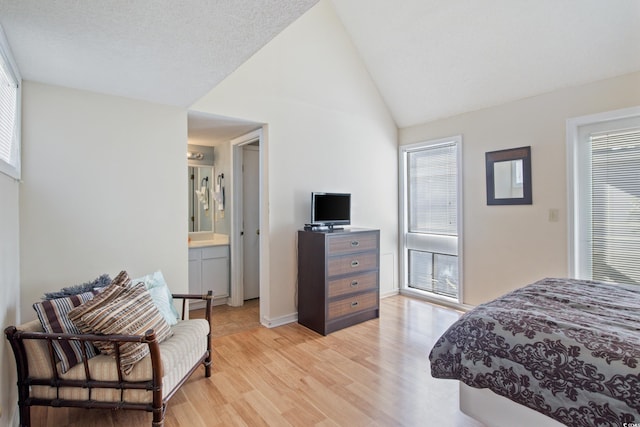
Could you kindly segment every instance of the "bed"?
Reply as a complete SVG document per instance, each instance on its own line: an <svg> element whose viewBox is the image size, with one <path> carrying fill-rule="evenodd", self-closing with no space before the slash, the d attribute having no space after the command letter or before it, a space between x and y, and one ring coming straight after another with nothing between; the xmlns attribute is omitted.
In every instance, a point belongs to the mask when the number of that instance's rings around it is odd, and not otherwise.
<svg viewBox="0 0 640 427"><path fill-rule="evenodd" d="M640 425L640 292L640 286L613 284L592 281L547 278L509 293L488 303L480 305L466 313L439 338L429 355L432 377L458 380L465 384L462 394L468 395L473 389L486 389L568 426L626 426Z"/></svg>

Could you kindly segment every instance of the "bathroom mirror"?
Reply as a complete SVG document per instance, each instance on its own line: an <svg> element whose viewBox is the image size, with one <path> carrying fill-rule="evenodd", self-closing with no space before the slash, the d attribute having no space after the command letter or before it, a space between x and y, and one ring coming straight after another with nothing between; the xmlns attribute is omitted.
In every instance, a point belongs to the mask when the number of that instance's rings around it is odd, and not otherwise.
<svg viewBox="0 0 640 427"><path fill-rule="evenodd" d="M503 205L532 204L531 173L531 162L530 147L521 147L512 149L489 152L485 153L486 168L487 205Z"/></svg>
<svg viewBox="0 0 640 427"><path fill-rule="evenodd" d="M188 216L189 232L213 232L213 219L214 205L213 201L214 171L212 166L188 166L188 186L189 202Z"/></svg>

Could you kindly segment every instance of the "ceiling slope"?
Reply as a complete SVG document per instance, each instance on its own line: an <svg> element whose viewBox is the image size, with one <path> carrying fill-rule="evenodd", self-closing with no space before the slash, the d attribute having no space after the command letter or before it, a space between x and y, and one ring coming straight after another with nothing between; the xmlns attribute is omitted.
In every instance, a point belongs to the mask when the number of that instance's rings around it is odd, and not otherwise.
<svg viewBox="0 0 640 427"><path fill-rule="evenodd" d="M401 0L332 0L338 14L355 44L399 127L406 127L535 95L640 70L640 0L634 0Z"/></svg>
<svg viewBox="0 0 640 427"><path fill-rule="evenodd" d="M187 107L214 87L253 54L318 1L314 0L88 0L0 0L0 20L23 78L44 83L122 96L164 104Z"/></svg>
<svg viewBox="0 0 640 427"><path fill-rule="evenodd" d="M405 127L563 88L640 70L640 0L401 0L331 0L399 127ZM56 0L0 0L0 19L23 77L28 80L186 107L209 91L282 30L319 0Z"/></svg>

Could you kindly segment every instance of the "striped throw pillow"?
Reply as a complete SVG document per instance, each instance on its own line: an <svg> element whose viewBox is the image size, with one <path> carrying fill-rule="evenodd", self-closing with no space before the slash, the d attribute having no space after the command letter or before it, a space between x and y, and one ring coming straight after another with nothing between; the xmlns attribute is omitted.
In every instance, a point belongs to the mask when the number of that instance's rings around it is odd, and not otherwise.
<svg viewBox="0 0 640 427"><path fill-rule="evenodd" d="M131 280L127 272L123 270L112 280L110 284L115 285L117 285L123 287L129 286L131 284Z"/></svg>
<svg viewBox="0 0 640 427"><path fill-rule="evenodd" d="M112 282L112 284L102 289L102 291L92 299L81 305L72 309L68 314L69 318L81 333L90 334L94 333L92 326L83 320L84 315L113 301L119 297L127 288ZM101 351L105 351L109 347L109 343L95 342L96 347Z"/></svg>
<svg viewBox="0 0 640 427"><path fill-rule="evenodd" d="M172 336L172 330L154 304L150 294L142 282L128 287L123 287L117 284L112 284L86 304L75 308L69 313L69 317L80 330L85 333L135 335L144 335L148 330L153 329L159 343ZM121 366L125 375L129 374L136 363L149 354L148 344L127 342L120 345ZM97 342L96 346L104 353L114 355L115 351L113 344L106 342Z"/></svg>
<svg viewBox="0 0 640 427"><path fill-rule="evenodd" d="M94 295L91 291L67 297L48 300L32 304L35 310L45 332L50 333L61 333L80 334L80 331L68 317L69 312L74 308L92 299ZM61 363L61 371L64 373L83 360L82 347L82 343L78 341L61 341L53 340L52 344L56 354ZM84 342L88 359L98 354L91 342Z"/></svg>

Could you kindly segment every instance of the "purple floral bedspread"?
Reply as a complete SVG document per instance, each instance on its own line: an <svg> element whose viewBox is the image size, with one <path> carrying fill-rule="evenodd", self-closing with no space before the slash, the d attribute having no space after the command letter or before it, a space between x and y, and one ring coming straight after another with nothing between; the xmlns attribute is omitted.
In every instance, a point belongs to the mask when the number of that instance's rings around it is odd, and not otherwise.
<svg viewBox="0 0 640 427"><path fill-rule="evenodd" d="M435 344L429 356L432 377L457 379L472 387L486 388L570 426L610 426L621 427L640 422L640 286L607 284L599 282L567 279L544 279L477 307L465 314L445 332Z"/></svg>

